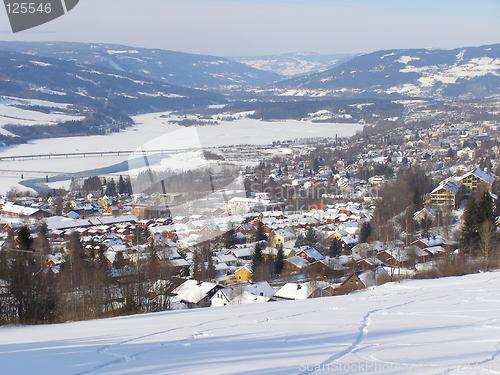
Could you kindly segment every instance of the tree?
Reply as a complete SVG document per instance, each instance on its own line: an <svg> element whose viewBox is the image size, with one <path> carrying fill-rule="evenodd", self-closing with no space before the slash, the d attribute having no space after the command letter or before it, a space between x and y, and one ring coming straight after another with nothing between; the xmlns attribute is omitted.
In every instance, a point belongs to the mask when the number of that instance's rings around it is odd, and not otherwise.
<svg viewBox="0 0 500 375"><path fill-rule="evenodd" d="M263 264L263 259L262 244L258 242L255 246L254 251L252 258L252 270L254 273L256 272L258 267Z"/></svg>
<svg viewBox="0 0 500 375"><path fill-rule="evenodd" d="M119 176L118 185L118 192L120 195L128 193L127 192L127 185L122 175Z"/></svg>
<svg viewBox="0 0 500 375"><path fill-rule="evenodd" d="M263 241L267 240L267 238L262 221L259 221L258 225L257 226L255 238L257 242L259 241Z"/></svg>
<svg viewBox="0 0 500 375"><path fill-rule="evenodd" d="M227 249L232 248L236 243L236 233L234 227L230 224L227 231L225 232L223 237L224 247Z"/></svg>
<svg viewBox="0 0 500 375"><path fill-rule="evenodd" d="M54 314L56 305L55 290L53 279L47 277L43 277L43 258L37 259L34 253L33 242L28 227L24 226L19 229L15 243L17 244L10 250L13 255L8 264L7 279L10 283L10 290L16 304L17 310L17 318L20 323L31 323L52 322L56 316Z"/></svg>
<svg viewBox="0 0 500 375"><path fill-rule="evenodd" d="M485 192L480 193L477 201L478 221L478 225L485 221L489 221L493 223L495 221L493 201L488 191L483 191Z"/></svg>
<svg viewBox="0 0 500 375"><path fill-rule="evenodd" d="M335 237L330 244L329 253L331 257L335 257L340 256L342 252L342 248L341 241Z"/></svg>
<svg viewBox="0 0 500 375"><path fill-rule="evenodd" d="M484 258L488 269L489 266L489 260L495 245L495 235L496 229L494 224L491 221L487 220L481 224L479 229L480 245L482 252Z"/></svg>
<svg viewBox="0 0 500 375"><path fill-rule="evenodd" d="M193 267L192 278L199 281L203 280L205 272L205 268L201 252L199 251L195 251L193 257Z"/></svg>
<svg viewBox="0 0 500 375"><path fill-rule="evenodd" d="M37 247L41 252L41 253L45 255L49 254L50 246L48 238L48 234L49 232L47 224L45 221L42 221L39 226L38 228Z"/></svg>
<svg viewBox="0 0 500 375"><path fill-rule="evenodd" d="M313 246L317 244L318 241L317 236L315 230L311 227L310 227L307 232L305 238L305 245L309 246Z"/></svg>
<svg viewBox="0 0 500 375"><path fill-rule="evenodd" d="M463 216L463 220L462 231L460 241L461 246L465 253L472 255L476 255L478 246L479 238L479 224L480 215L476 201L474 197L470 197L467 203Z"/></svg>
<svg viewBox="0 0 500 375"><path fill-rule="evenodd" d="M368 240L369 236L370 236L372 231L370 222L363 222L360 229L359 239L359 243L366 243Z"/></svg>
<svg viewBox="0 0 500 375"><path fill-rule="evenodd" d="M109 197L113 197L117 195L116 184L113 178L110 178L107 183L106 187L106 191L105 194Z"/></svg>
<svg viewBox="0 0 500 375"><path fill-rule="evenodd" d="M281 244L278 248L278 250L276 258L274 264L274 270L276 275L280 275L283 270L284 266L284 254L283 247Z"/></svg>
<svg viewBox="0 0 500 375"><path fill-rule="evenodd" d="M206 277L207 280L213 280L216 276L216 269L213 262L213 258L211 253L210 252L207 254L207 258Z"/></svg>
<svg viewBox="0 0 500 375"><path fill-rule="evenodd" d="M19 229L16 240L18 250L22 250L26 251L28 250L32 250L31 245L32 247L33 241L29 228L27 226L23 226Z"/></svg>
<svg viewBox="0 0 500 375"><path fill-rule="evenodd" d="M306 242L305 236L303 234L299 234L295 242L295 247L300 247L305 246Z"/></svg>
<svg viewBox="0 0 500 375"><path fill-rule="evenodd" d="M113 262L113 268L118 269L123 269L126 265L127 263L124 257L123 252L119 251L118 253L117 251L115 258Z"/></svg>

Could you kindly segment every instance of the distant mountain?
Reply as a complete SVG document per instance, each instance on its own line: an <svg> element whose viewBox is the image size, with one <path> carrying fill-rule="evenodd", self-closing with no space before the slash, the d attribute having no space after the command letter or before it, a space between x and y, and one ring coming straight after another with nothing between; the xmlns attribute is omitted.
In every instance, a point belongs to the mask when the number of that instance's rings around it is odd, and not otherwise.
<svg viewBox="0 0 500 375"><path fill-rule="evenodd" d="M275 73L263 71L225 58L184 53L157 49L138 48L112 44L51 42L0 42L0 50L14 51L41 57L57 58L83 64L95 65L141 76L171 84L193 88L217 90L223 90L235 88L239 89L264 85L281 79L282 77Z"/></svg>
<svg viewBox="0 0 500 375"><path fill-rule="evenodd" d="M448 50L407 49L380 51L355 57L344 63L323 72L282 81L269 87L269 91L282 96L401 96L482 98L490 96L498 96L500 92L500 44L495 44L476 47L470 47Z"/></svg>
<svg viewBox="0 0 500 375"><path fill-rule="evenodd" d="M243 57L232 57L231 59L250 66L257 69L276 73L285 76L295 76L309 73L322 71L335 66L349 59L355 55L349 54L322 54L306 52L293 53L274 55Z"/></svg>
<svg viewBox="0 0 500 375"><path fill-rule="evenodd" d="M225 100L223 96L209 92L180 87L146 78L140 75L121 72L108 68L79 64L67 61L6 51L0 51L0 95L12 96L22 98L41 99L55 102L70 103L76 105L87 105L98 108L103 107L129 114L144 112L161 111L188 108L198 105L222 104Z"/></svg>

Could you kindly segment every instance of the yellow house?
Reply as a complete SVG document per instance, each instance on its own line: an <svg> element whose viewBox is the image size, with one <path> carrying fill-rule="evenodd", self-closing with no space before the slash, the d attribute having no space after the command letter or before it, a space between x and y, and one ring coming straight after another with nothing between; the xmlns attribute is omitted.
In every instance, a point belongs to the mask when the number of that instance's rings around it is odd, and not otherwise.
<svg viewBox="0 0 500 375"><path fill-rule="evenodd" d="M246 282L250 281L253 275L252 271L247 267L249 266L243 266L236 270L235 273L235 277L236 281Z"/></svg>
<svg viewBox="0 0 500 375"><path fill-rule="evenodd" d="M482 183L487 186L488 191L491 191L493 183L496 179L495 176L490 175L487 173L477 168L473 170L460 177L459 178L459 182L465 186L467 192L473 192L477 191L478 186Z"/></svg>
<svg viewBox="0 0 500 375"><path fill-rule="evenodd" d="M284 246L286 242L291 241L296 239L295 235L291 230L287 229L280 229L273 232L272 231L271 238L271 246L276 248L279 246Z"/></svg>

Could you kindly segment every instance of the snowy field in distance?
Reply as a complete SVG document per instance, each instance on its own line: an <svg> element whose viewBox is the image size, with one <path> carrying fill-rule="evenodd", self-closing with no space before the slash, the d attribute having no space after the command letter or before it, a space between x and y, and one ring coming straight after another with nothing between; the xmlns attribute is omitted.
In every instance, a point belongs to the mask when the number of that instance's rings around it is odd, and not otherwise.
<svg viewBox="0 0 500 375"><path fill-rule="evenodd" d="M153 113L134 117L136 125L121 132L108 135L103 135L42 139L0 150L0 156L83 152L127 150L136 150L146 145L145 149L185 149L192 148L194 143L199 147L209 147L239 144L269 144L274 141L300 138L350 136L363 129L361 124L341 124L315 123L304 121L265 122L249 119L242 119L230 122L223 122L219 125L208 126L186 127L168 123L169 119L160 117L167 113ZM110 166L128 160L128 155L122 156L98 157L40 160L10 161L0 161L0 170L58 172L70 173ZM0 192L8 191L13 179L3 179L0 172ZM40 177L39 173L33 176L26 172L24 178ZM171 164L175 165L177 161L173 159ZM163 165L169 165L168 159Z"/></svg>
<svg viewBox="0 0 500 375"><path fill-rule="evenodd" d="M6 125L19 125L23 126L44 125L55 125L61 122L81 120L85 117L81 116L69 115L61 112L61 110L67 110L70 105L68 104L55 103L41 100L31 99L22 99L10 97L0 97L0 130L0 134L13 135L6 130L1 128ZM39 106L51 111L47 113L21 108L15 106Z"/></svg>
<svg viewBox="0 0 500 375"><path fill-rule="evenodd" d="M178 311L54 325L0 328L0 360L4 374L76 375L91 374L123 375L172 374L304 375L309 374L499 374L500 368L500 272L494 272L434 280L415 280L389 284L349 295L314 299Z"/></svg>

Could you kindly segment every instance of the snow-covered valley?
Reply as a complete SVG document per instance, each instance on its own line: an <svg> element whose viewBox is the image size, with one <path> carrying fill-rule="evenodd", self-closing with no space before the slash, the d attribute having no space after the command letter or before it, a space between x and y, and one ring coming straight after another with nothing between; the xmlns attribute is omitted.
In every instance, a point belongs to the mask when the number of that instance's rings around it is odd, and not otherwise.
<svg viewBox="0 0 500 375"><path fill-rule="evenodd" d="M27 374L31 373L56 375L85 374L218 374L357 374L361 373L394 374L498 374L500 370L500 272L480 274L432 280L416 280L388 284L348 295L296 301L271 302L260 304L178 311L54 325L15 327L0 328L0 360L4 374Z"/></svg>
<svg viewBox="0 0 500 375"><path fill-rule="evenodd" d="M238 144L248 144L259 145L268 144L278 140L292 140L298 138L351 136L362 129L362 125L350 124L315 123L307 121L264 122L246 118L234 121L221 121L220 125L185 127L169 123L168 113L153 113L134 117L136 125L121 132L104 135L42 139L19 145L6 148L0 151L0 156L107 151L146 149L147 150L186 150L194 148L213 147ZM44 177L45 171L49 174L72 173L99 168L104 168L129 160L129 155L125 154L121 156L112 156L77 158L62 158L8 161L0 161L0 191L5 192L22 180L19 175L23 174L24 179ZM165 156L160 162L163 168L178 166L180 157L184 164L189 163L191 153L179 151L178 154ZM66 185L69 185L69 176ZM199 158L195 158L197 164Z"/></svg>

